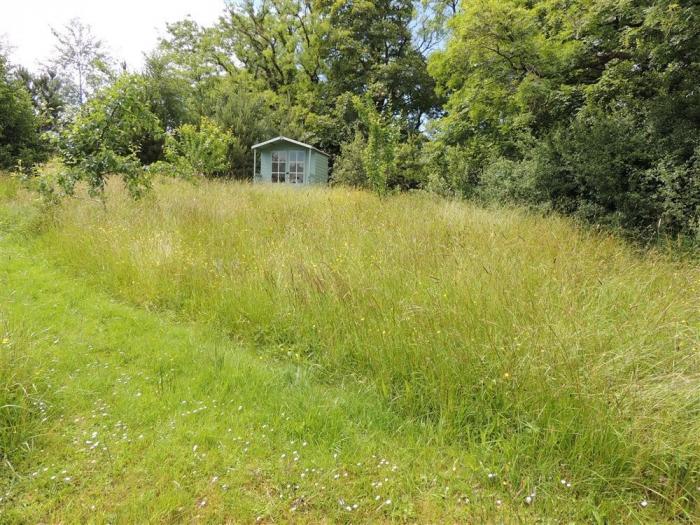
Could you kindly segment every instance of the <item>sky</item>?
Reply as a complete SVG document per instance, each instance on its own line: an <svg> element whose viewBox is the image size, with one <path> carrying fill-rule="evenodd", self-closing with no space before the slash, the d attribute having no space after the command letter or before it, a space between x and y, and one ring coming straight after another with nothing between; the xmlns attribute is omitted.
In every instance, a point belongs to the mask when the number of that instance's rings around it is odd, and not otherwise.
<svg viewBox="0 0 700 525"><path fill-rule="evenodd" d="M155 47L158 37L164 35L166 23L179 20L189 15L196 21L204 25L213 23L223 11L225 0L0 0L0 41L10 45L10 58L12 62L36 70L53 55L55 41L50 28L60 29L72 18L77 17L92 27L93 34L103 41L110 55L119 61L125 60L133 71L143 66L143 53L151 50Z"/></svg>

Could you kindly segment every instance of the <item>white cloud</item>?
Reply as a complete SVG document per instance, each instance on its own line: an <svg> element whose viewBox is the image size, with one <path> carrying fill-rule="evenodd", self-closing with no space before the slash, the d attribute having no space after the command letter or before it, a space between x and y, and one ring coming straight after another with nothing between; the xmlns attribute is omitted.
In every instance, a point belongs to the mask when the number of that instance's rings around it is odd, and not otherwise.
<svg viewBox="0 0 700 525"><path fill-rule="evenodd" d="M104 42L113 56L120 61L125 59L131 68L138 68L143 64L142 53L152 50L156 45L158 36L164 35L165 23L179 20L188 15L201 24L212 24L224 10L223 0L46 0L0 0L0 36L12 46L11 61L35 69L53 55L54 39L50 27L61 28L72 18L77 17L91 26L94 34Z"/></svg>

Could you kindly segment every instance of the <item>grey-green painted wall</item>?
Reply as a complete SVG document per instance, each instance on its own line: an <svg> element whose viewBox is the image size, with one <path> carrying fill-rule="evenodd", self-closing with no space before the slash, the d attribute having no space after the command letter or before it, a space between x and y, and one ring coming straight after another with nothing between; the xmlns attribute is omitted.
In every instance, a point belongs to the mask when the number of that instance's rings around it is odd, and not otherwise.
<svg viewBox="0 0 700 525"><path fill-rule="evenodd" d="M326 184L328 181L328 158L327 156L312 150L311 151L312 157L312 161L314 165L313 172L314 170L314 181L317 183Z"/></svg>
<svg viewBox="0 0 700 525"><path fill-rule="evenodd" d="M260 171L256 175L255 182L261 182L272 183L272 153L276 151L301 151L305 152L304 172L304 185L311 184L327 184L328 180L328 158L324 155L314 150L293 144L282 142L277 142L257 149L257 155L259 159L260 167Z"/></svg>

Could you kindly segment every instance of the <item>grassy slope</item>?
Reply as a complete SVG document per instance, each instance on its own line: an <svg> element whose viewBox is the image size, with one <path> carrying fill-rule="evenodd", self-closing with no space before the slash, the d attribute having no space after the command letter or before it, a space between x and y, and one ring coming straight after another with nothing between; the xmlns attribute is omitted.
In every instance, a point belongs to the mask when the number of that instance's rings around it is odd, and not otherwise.
<svg viewBox="0 0 700 525"><path fill-rule="evenodd" d="M505 500L501 511L514 515L522 510L510 508L509 492L492 483L466 453L425 443L431 436L393 416L369 391L318 385L307 366L265 363L260 356L211 331L118 303L92 288L49 267L44 260L5 238L0 243L0 359L5 397L10 386L23 385L35 419L16 421L15 432L25 432L21 440L3 440L4 452L12 453L0 477L0 522L102 522L188 521L195 518L252 522L255 518L306 521L381 520L395 518L456 519L496 512L495 498ZM459 501L467 493L474 502L468 506ZM5 407L2 415L9 419L13 412Z"/></svg>
<svg viewBox="0 0 700 525"><path fill-rule="evenodd" d="M45 254L118 295L145 307L159 306L232 335L259 351L244 350L196 325L184 327L162 316L118 305L5 241L4 278L13 283L0 298L13 333L36 334L19 338L48 380L54 427L36 448L52 460L46 475L12 484L13 503L24 502L29 517L74 518L94 504L123 518L139 513L174 519L174 508L187 515L288 517L292 507L312 521L359 517L343 511L337 499L358 503L362 519L417 517L422 520L510 517L657 519L697 512L698 420L697 414L698 270L693 265L672 263L654 255L642 260L612 238L582 235L563 221L534 219L512 212L493 213L419 197L401 197L382 203L365 194L338 191L303 194L212 184L195 189L175 184L159 187L156 197L136 206L113 194L107 212L87 201L71 202L40 235ZM386 455L399 468L389 476L391 491L371 485L383 476L374 463ZM86 452L96 420L114 445ZM22 216L30 208L14 195L4 201L6 217L14 206ZM49 471L76 470L69 484L50 482ZM115 422L127 422L129 441L120 441ZM537 488L536 506L526 507L522 498ZM109 406L104 422L98 415L97 398ZM373 506L375 496L392 498L392 506ZM324 468L311 483L303 468ZM41 483L71 495L56 499ZM305 439L301 461L288 460ZM208 407L194 415L187 413L198 402ZM39 304L57 304L61 317ZM645 510L637 505L643 497L652 502ZM486 479L489 471L498 472L498 482Z"/></svg>

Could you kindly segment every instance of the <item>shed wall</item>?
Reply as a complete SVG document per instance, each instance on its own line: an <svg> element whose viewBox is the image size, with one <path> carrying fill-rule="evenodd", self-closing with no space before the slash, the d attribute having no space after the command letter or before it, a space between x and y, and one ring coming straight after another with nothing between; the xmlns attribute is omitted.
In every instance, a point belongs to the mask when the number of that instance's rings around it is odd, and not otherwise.
<svg viewBox="0 0 700 525"><path fill-rule="evenodd" d="M328 157L324 155L314 151L315 161L315 178L314 182L322 184L328 183Z"/></svg>

